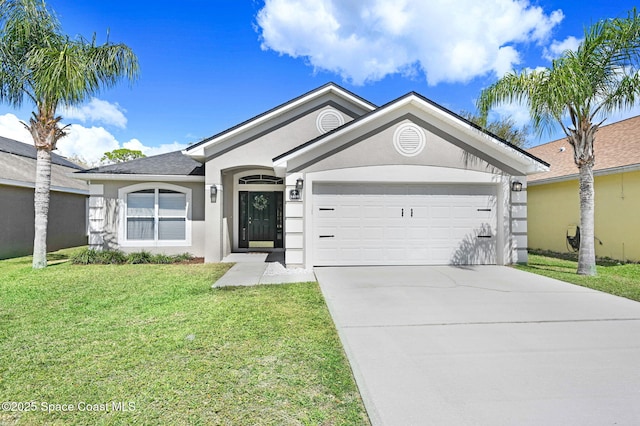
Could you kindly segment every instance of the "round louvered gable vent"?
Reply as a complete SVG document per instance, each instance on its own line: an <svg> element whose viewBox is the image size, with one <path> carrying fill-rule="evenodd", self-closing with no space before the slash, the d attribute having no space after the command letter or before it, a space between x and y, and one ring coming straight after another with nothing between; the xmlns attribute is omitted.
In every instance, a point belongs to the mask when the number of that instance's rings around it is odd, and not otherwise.
<svg viewBox="0 0 640 426"><path fill-rule="evenodd" d="M421 128L412 123L406 123L397 128L394 134L394 145L396 150L401 154L405 156L414 156L419 154L424 149L425 143L425 134Z"/></svg>
<svg viewBox="0 0 640 426"><path fill-rule="evenodd" d="M318 116L317 120L317 124L318 130L322 133L326 133L339 127L344 124L344 120L341 114L334 110L329 109L321 112Z"/></svg>

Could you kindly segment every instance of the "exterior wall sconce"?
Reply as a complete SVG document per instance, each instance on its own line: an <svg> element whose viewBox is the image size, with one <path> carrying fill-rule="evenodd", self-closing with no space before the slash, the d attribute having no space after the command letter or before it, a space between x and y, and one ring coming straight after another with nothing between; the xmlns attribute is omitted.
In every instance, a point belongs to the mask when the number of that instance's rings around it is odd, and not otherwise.
<svg viewBox="0 0 640 426"><path fill-rule="evenodd" d="M210 186L210 199L211 203L216 203L217 199L217 195L218 191L217 187L215 184Z"/></svg>
<svg viewBox="0 0 640 426"><path fill-rule="evenodd" d="M302 178L298 178L296 181L296 185L295 188L299 191L301 191L303 188L304 182Z"/></svg>
<svg viewBox="0 0 640 426"><path fill-rule="evenodd" d="M511 186L511 190L515 192L521 192L523 188L523 186L522 182L516 180L512 182Z"/></svg>

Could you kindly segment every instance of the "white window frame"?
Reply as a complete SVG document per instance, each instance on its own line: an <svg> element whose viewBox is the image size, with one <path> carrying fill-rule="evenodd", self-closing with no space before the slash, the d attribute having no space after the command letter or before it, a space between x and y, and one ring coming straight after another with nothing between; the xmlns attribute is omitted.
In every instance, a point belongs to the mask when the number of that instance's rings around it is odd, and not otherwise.
<svg viewBox="0 0 640 426"><path fill-rule="evenodd" d="M119 218L118 233L118 242L121 247L164 247L191 246L192 242L192 189L167 183L155 182L157 183L146 183L136 184L121 188L118 191ZM156 224L154 227L154 240L127 240L127 198L128 194L143 190L154 190L155 195L154 208L154 219ZM186 202L185 231L185 240L158 240L159 202L158 198L159 190L169 190L185 194Z"/></svg>

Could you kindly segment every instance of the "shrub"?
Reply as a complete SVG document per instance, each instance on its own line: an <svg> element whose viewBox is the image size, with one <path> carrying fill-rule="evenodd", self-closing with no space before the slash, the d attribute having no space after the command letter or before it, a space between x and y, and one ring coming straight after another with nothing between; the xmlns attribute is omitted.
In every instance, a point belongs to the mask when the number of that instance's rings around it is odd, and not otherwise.
<svg viewBox="0 0 640 426"><path fill-rule="evenodd" d="M173 256L175 262L180 262L189 261L195 258L194 257L192 254L188 253L183 253L181 254L180 254Z"/></svg>
<svg viewBox="0 0 640 426"><path fill-rule="evenodd" d="M153 256L150 252L146 251L141 251L139 252L135 252L128 254L127 259L127 263L132 264L146 264L153 263Z"/></svg>
<svg viewBox="0 0 640 426"><path fill-rule="evenodd" d="M158 264L168 264L175 263L176 261L174 256L170 256L165 254L156 254L152 256L151 263Z"/></svg>
<svg viewBox="0 0 640 426"><path fill-rule="evenodd" d="M94 264L168 264L177 263L191 260L194 258L191 254L187 253L172 256L164 254L152 254L147 251L143 251L126 254L119 250L98 250L85 248L71 255L70 258L72 263L85 265Z"/></svg>
<svg viewBox="0 0 640 426"><path fill-rule="evenodd" d="M107 264L122 264L127 262L127 256L122 251L116 250L105 250L98 253L96 263Z"/></svg>
<svg viewBox="0 0 640 426"><path fill-rule="evenodd" d="M85 248L71 255L70 259L73 264L81 264L85 265L92 264L96 263L96 260L98 255L98 251L93 249Z"/></svg>

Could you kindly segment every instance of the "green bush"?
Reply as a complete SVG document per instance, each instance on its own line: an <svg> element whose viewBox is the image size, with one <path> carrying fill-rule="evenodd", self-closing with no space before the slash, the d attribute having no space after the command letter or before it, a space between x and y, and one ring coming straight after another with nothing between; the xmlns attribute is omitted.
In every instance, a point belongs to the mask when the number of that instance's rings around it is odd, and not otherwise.
<svg viewBox="0 0 640 426"><path fill-rule="evenodd" d="M180 254L173 256L175 262L178 262L189 261L195 258L194 257L192 254L188 253L183 253L181 254Z"/></svg>
<svg viewBox="0 0 640 426"><path fill-rule="evenodd" d="M169 264L174 263L176 262L175 257L176 256L171 256L164 254L154 254L151 259L151 263L158 264Z"/></svg>
<svg viewBox="0 0 640 426"><path fill-rule="evenodd" d="M153 263L154 256L149 252L147 251L141 251L139 252L129 253L127 257L127 263L132 264L148 264Z"/></svg>
<svg viewBox="0 0 640 426"><path fill-rule="evenodd" d="M147 251L134 252L127 254L119 250L98 250L85 248L71 255L70 259L73 264L79 264L83 265L96 264L169 264L182 262L191 260L194 258L191 254L187 253L172 256L164 254L152 254Z"/></svg>
<svg viewBox="0 0 640 426"><path fill-rule="evenodd" d="M91 264L95 264L98 256L98 251L93 249L85 248L71 255L70 259L73 264L81 264L86 265Z"/></svg>
<svg viewBox="0 0 640 426"><path fill-rule="evenodd" d="M126 263L127 259L127 255L121 251L117 250L106 250L98 252L96 263L105 264L122 264Z"/></svg>

